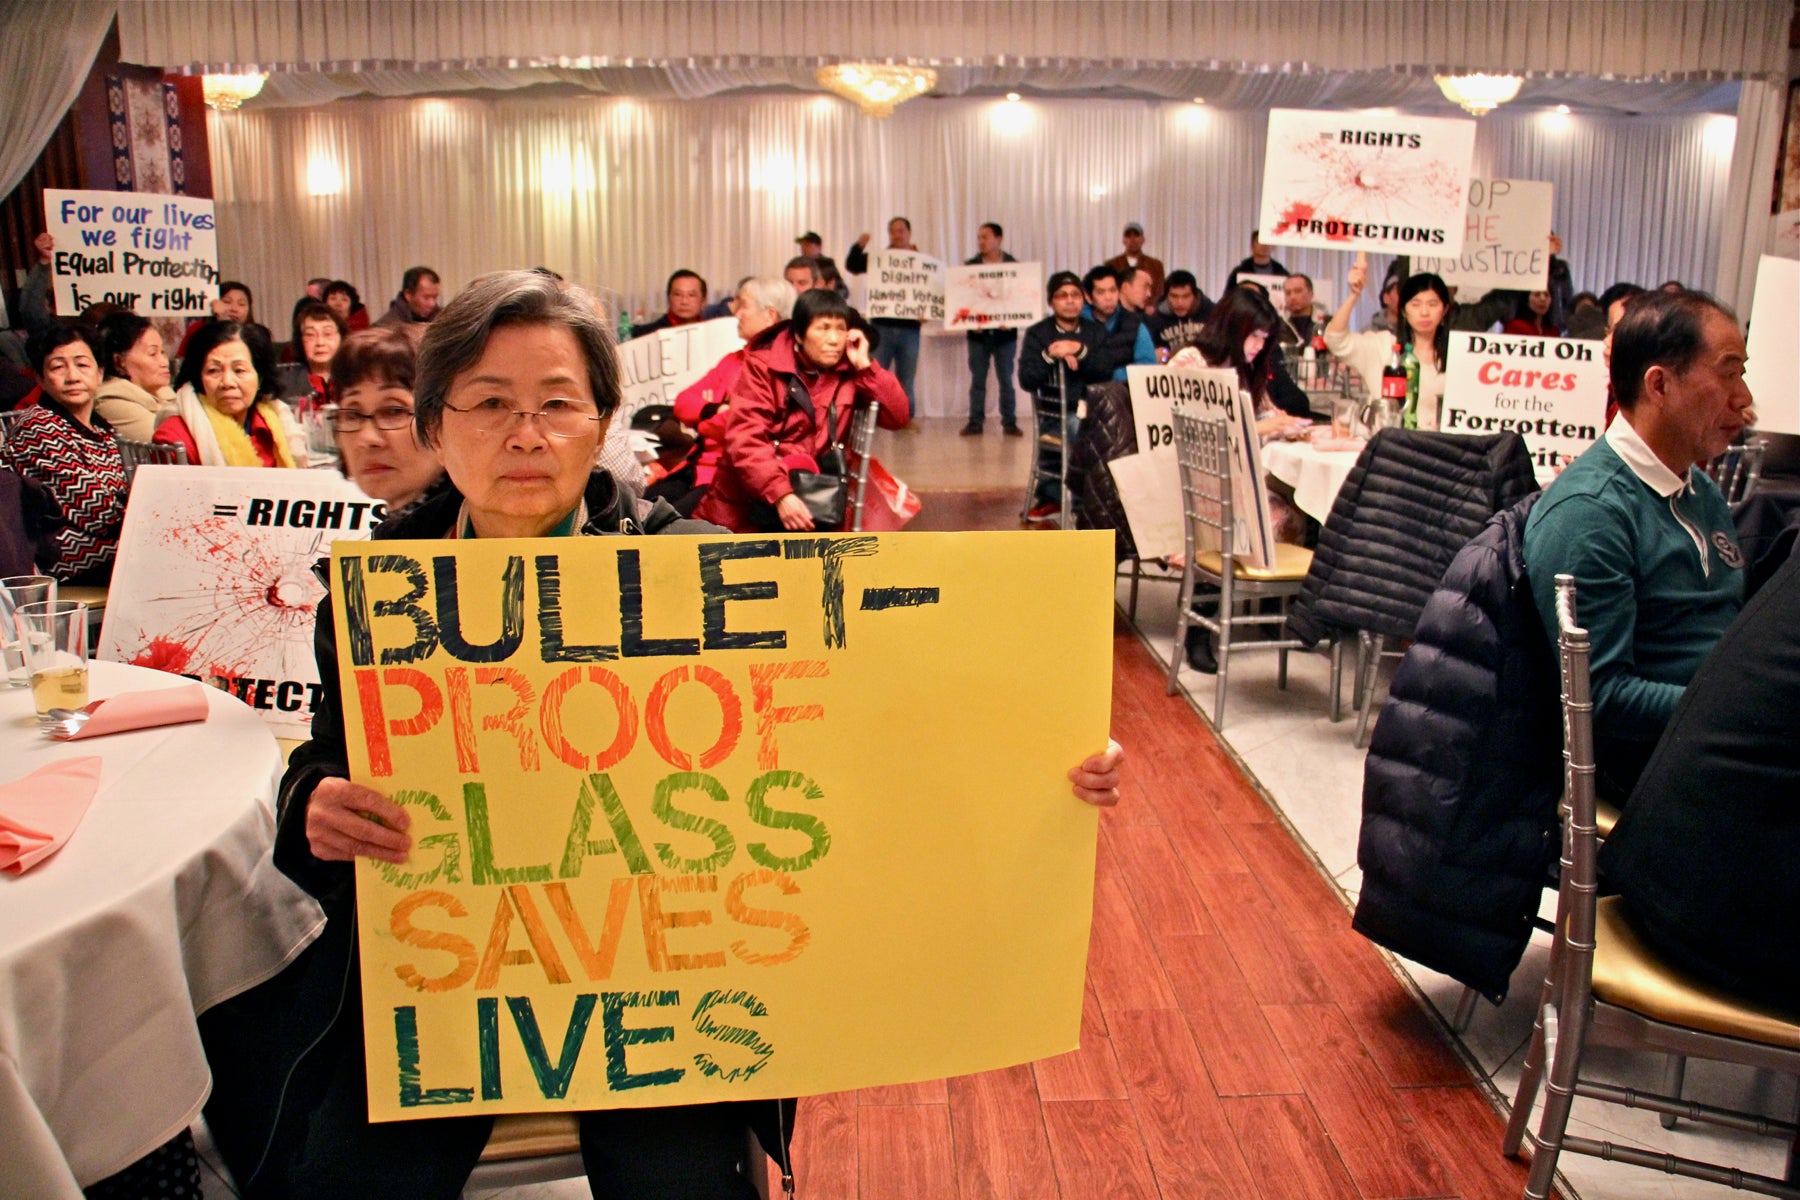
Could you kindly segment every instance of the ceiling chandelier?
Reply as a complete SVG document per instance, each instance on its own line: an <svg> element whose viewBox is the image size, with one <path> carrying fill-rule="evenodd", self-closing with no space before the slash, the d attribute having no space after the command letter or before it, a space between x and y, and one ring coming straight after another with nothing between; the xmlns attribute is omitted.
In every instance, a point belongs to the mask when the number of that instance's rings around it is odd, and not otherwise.
<svg viewBox="0 0 1800 1200"><path fill-rule="evenodd" d="M1517 76L1478 74L1452 76L1436 75L1435 81L1445 96L1476 117L1482 116L1516 97L1523 81Z"/></svg>
<svg viewBox="0 0 1800 1200"><path fill-rule="evenodd" d="M830 91L856 103L864 114L879 119L888 117L898 105L927 92L937 85L937 74L932 68L870 63L848 63L818 68L817 81Z"/></svg>
<svg viewBox="0 0 1800 1200"><path fill-rule="evenodd" d="M218 111L225 112L237 109L242 102L257 95L262 88L267 74L256 72L243 74L204 75L203 80L203 94L205 102Z"/></svg>

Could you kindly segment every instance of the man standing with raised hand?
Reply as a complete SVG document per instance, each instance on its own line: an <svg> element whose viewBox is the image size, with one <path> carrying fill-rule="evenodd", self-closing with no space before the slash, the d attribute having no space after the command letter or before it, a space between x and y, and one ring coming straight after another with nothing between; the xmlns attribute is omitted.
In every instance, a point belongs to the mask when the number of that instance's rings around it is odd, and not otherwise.
<svg viewBox="0 0 1800 1200"><path fill-rule="evenodd" d="M880 335L874 354L875 361L897 377L908 399L909 423L904 429L916 432L917 409L914 385L920 346L920 321L915 319L891 318L874 318L870 323L878 328ZM907 218L898 215L888 222L888 251L918 251L912 240L912 228ZM872 234L864 232L846 254L845 269L849 274L862 275L868 270L867 250Z"/></svg>

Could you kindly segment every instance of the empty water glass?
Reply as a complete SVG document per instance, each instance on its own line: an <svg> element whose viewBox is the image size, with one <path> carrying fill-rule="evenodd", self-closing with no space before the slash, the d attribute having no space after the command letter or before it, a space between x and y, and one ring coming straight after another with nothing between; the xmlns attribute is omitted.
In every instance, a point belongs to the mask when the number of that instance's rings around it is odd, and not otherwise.
<svg viewBox="0 0 1800 1200"><path fill-rule="evenodd" d="M56 579L41 575L24 575L0 578L0 663L4 667L7 685L15 687L29 687L28 672L25 663L22 637L16 617L16 609L25 604L52 602L56 600Z"/></svg>

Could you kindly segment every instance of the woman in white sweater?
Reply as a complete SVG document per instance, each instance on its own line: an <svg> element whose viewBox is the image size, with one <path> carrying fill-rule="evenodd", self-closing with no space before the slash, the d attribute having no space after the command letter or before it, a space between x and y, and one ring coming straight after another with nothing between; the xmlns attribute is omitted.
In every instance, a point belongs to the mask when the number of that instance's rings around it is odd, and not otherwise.
<svg viewBox="0 0 1800 1200"><path fill-rule="evenodd" d="M1400 292L1400 328L1398 337L1383 331L1356 333L1350 331L1350 315L1366 283L1367 267L1366 256L1360 254L1348 273L1346 298L1323 331L1328 352L1357 371L1372 394L1378 393L1383 370L1392 360L1395 347L1411 345L1420 367L1418 429L1436 430L1444 387L1444 368L1448 346L1450 297L1447 285L1435 273L1409 275Z"/></svg>

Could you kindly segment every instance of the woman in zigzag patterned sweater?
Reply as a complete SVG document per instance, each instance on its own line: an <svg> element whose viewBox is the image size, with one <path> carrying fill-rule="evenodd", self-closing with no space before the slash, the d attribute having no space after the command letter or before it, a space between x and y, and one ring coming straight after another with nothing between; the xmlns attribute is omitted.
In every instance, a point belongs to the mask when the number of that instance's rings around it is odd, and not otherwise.
<svg viewBox="0 0 1800 1200"><path fill-rule="evenodd" d="M43 400L7 431L0 458L10 468L47 486L61 506L68 524L53 535L61 558L54 564L40 564L65 583L104 587L110 580L127 494L126 476L111 426L93 411L102 379L100 337L91 326L62 320L34 335L29 354L42 382Z"/></svg>

